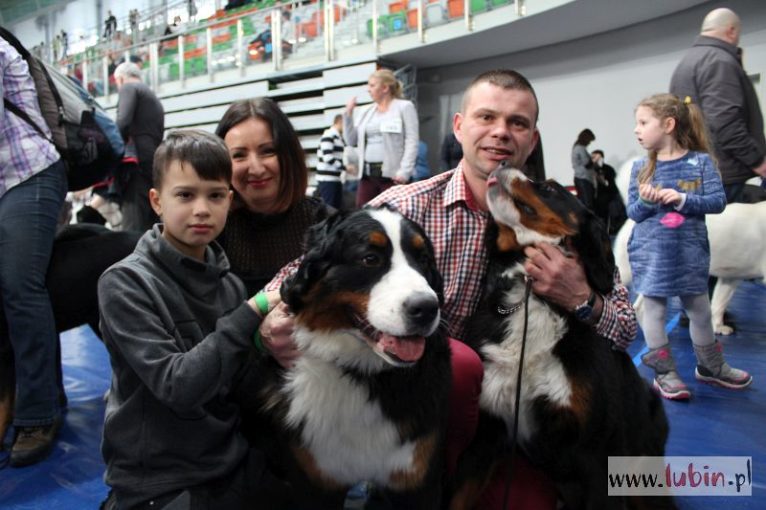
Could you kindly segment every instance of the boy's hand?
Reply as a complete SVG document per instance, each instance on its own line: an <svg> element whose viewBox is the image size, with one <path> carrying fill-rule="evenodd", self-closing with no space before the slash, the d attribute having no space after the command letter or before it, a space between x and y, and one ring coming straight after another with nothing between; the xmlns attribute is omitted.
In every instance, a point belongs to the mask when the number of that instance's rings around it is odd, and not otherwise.
<svg viewBox="0 0 766 510"><path fill-rule="evenodd" d="M263 292L257 294L263 294L266 296L268 304L268 311L267 313L274 309L281 301L280 291L276 290L275 291ZM252 308L259 316L263 315L256 301L256 295L255 295L247 301Z"/></svg>
<svg viewBox="0 0 766 510"><path fill-rule="evenodd" d="M260 331L263 345L280 365L285 368L291 368L300 355L300 352L294 342L292 336L294 325L294 318L290 312L288 307L284 302L280 302L274 309L270 311L261 324L259 331Z"/></svg>

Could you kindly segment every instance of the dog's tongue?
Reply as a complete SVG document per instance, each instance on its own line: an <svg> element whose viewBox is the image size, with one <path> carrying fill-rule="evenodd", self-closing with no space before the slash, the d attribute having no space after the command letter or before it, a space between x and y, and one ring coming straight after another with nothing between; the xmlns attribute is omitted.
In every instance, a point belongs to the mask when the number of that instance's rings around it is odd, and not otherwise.
<svg viewBox="0 0 766 510"><path fill-rule="evenodd" d="M378 340L379 345L387 352L394 355L404 361L413 362L419 360L423 355L425 348L425 338L422 336L417 336L399 337L383 333Z"/></svg>

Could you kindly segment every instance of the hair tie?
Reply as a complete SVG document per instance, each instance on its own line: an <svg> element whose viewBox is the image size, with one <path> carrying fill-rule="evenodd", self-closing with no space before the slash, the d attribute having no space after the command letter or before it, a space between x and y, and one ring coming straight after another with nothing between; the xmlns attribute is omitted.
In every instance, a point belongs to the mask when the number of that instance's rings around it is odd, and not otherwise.
<svg viewBox="0 0 766 510"><path fill-rule="evenodd" d="M692 99L691 97L687 95L684 100L683 103L688 106L688 105L692 103Z"/></svg>

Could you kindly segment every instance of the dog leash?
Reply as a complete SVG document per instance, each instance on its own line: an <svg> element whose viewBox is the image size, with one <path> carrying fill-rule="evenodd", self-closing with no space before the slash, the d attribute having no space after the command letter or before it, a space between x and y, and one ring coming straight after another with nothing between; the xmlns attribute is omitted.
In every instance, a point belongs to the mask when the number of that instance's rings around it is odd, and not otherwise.
<svg viewBox="0 0 766 510"><path fill-rule="evenodd" d="M525 284L524 305L524 315L523 330L519 360L519 366L517 374L517 384L515 398L515 410L512 431L512 438L510 450L508 458L508 474L505 485L502 510L507 510L508 506L513 467L513 460L515 456L518 432L518 426L520 410L520 402L522 375L528 325L529 311L528 305L533 279L527 275Z"/></svg>

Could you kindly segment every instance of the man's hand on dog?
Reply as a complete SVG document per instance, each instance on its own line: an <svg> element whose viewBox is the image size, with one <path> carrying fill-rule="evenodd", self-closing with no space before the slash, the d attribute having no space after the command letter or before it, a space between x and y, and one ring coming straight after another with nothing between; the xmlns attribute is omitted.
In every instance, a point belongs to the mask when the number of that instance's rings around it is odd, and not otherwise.
<svg viewBox="0 0 766 510"><path fill-rule="evenodd" d="M565 255L560 249L547 243L538 243L523 250L527 258L524 266L527 273L533 280L532 287L534 293L559 305L568 310L572 310L590 297L591 289L587 282L584 270L576 253L569 256Z"/></svg>
<svg viewBox="0 0 766 510"><path fill-rule="evenodd" d="M286 303L280 302L264 319L259 329L261 334L262 342L264 346L281 366L285 368L292 368L300 353L292 338L294 326L294 319Z"/></svg>

